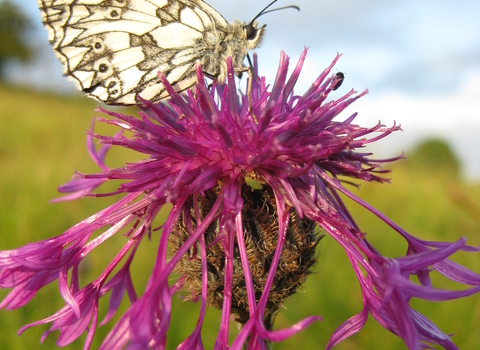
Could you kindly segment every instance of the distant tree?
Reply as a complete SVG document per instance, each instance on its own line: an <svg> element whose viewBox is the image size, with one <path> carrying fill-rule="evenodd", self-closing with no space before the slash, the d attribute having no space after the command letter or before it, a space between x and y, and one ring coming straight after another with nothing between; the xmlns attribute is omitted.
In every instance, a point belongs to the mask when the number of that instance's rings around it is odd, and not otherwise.
<svg viewBox="0 0 480 350"><path fill-rule="evenodd" d="M419 145L409 154L407 154L408 165L415 167L416 170L424 171L434 175L452 176L456 178L460 177L461 167L460 162L446 141L439 139L427 139Z"/></svg>
<svg viewBox="0 0 480 350"><path fill-rule="evenodd" d="M25 62L31 59L33 55L33 48L27 43L26 39L29 32L33 29L33 25L29 18L15 5L7 0L0 2L0 79L2 79L5 73L5 67L8 61L19 60Z"/></svg>

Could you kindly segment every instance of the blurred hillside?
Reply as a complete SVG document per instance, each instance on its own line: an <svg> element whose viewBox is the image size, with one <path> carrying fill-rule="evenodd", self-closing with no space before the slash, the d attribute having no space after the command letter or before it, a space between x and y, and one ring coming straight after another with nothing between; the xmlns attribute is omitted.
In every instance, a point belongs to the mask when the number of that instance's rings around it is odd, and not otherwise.
<svg viewBox="0 0 480 350"><path fill-rule="evenodd" d="M73 225L115 201L111 198L90 198L59 204L48 204L49 200L58 196L56 188L70 179L74 171L93 172L97 170L88 156L85 145L85 131L90 127L96 103L85 98L63 97L0 85L0 250L10 249L60 234ZM353 192L377 208L411 233L424 239L453 241L465 235L471 245L480 245L480 183L467 183L462 179L460 165L447 144L439 140L428 140L391 167L391 184L362 184L359 190L352 188ZM344 320L360 311L362 303L358 285L344 253L333 240L326 237L321 243L316 270L300 293L292 297L276 320L276 327L285 327L311 314L321 314L325 320L283 343L274 345L274 349L291 349L299 343L306 349L324 349L331 334ZM40 335L49 327L41 326L28 330L20 338L15 334L21 326L50 315L64 305L58 291L58 285L54 283L37 295L32 303L21 309L12 311L0 310L0 342L2 349L53 349L57 333L51 334L41 346ZM461 349L475 349L480 343L480 295L463 300L441 303L412 302L420 311L433 320L447 333L455 333L453 339ZM372 243L385 255L394 256L404 255L406 246L400 238L370 214L348 202L354 218ZM360 333L339 345L336 349L377 349L380 341L382 349L405 349L404 343L371 320ZM199 305L175 299L169 346L171 350L193 330L197 318ZM94 251L81 272L84 284L96 277L122 244L124 237L118 236ZM134 281L140 294L151 271L159 237L157 232L150 241L144 240L134 265ZM206 349L212 348L221 313L212 309L208 314L203 335ZM480 256L476 254L462 254L454 258L480 273ZM106 162L119 167L126 159L133 160L135 155L114 150ZM99 328L92 348L96 349L119 315L111 323ZM84 336L67 349L82 349ZM106 299L100 306L100 320L106 313ZM0 290L0 298L7 296L8 290ZM122 310L128 308L128 303L124 300ZM113 132L106 127L101 132Z"/></svg>

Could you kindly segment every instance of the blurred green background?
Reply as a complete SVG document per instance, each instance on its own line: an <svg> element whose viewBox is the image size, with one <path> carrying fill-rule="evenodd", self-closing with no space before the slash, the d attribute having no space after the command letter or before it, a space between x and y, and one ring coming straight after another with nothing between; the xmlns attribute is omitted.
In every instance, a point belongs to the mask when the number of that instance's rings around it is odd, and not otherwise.
<svg viewBox="0 0 480 350"><path fill-rule="evenodd" d="M74 171L93 172L97 170L87 153L85 143L85 133L95 115L96 102L83 97L63 97L0 84L0 250L10 249L60 234L73 225L112 203L114 198L85 199L57 204L48 204L49 200L58 196L56 188L70 179ZM362 184L360 190L351 189L411 233L425 239L453 241L465 235L470 245L478 245L480 240L480 184L462 181L460 167L447 145L437 140L429 140L420 146L392 167L392 184ZM298 343L308 349L323 349L331 334L340 323L361 310L361 295L356 280L342 249L328 236L321 243L316 269L300 292L292 297L276 319L276 327L286 327L309 315L320 314L325 319L283 343L275 344L274 349L290 349ZM10 311L0 310L0 343L2 349L52 349L55 345L56 333L49 336L43 345L39 344L40 335L49 327L40 326L28 330L20 337L15 334L22 325L49 316L63 306L56 282L39 292L30 304L18 310ZM461 349L474 349L480 342L480 295L462 300L431 304L413 299L412 304L434 321L447 333L455 333L454 340ZM347 201L354 216L370 241L384 254L390 256L404 256L406 245L392 230L364 210ZM370 319L365 328L358 334L341 343L336 349L405 349L404 343ZM200 305L175 298L172 324L169 336L169 349L173 349L194 329ZM83 283L87 283L97 276L123 244L125 237L118 235L104 244L87 258L81 272ZM150 242L145 239L135 260L133 276L138 292L142 292L153 265L158 239L158 232ZM203 337L206 349L212 348L218 327L220 311L210 309L204 328ZM480 254L457 254L454 259L479 272L480 268ZM119 167L126 159L133 160L135 155L113 149L106 162ZM97 348L111 327L112 323L98 329L93 348ZM67 348L80 349L83 344L84 336ZM101 302L101 316L106 314L107 299ZM453 287L440 278L436 281L438 286ZM0 290L0 298L6 297L8 290ZM114 133L105 126L100 132ZM128 308L128 302L124 300L122 310ZM232 325L232 335L237 330Z"/></svg>

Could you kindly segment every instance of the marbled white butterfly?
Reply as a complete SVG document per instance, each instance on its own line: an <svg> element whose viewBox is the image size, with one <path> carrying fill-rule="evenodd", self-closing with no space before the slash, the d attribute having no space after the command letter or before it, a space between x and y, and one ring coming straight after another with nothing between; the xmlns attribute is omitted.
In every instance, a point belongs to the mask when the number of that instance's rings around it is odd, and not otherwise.
<svg viewBox="0 0 480 350"><path fill-rule="evenodd" d="M236 71L243 71L243 62L247 52L259 46L265 33L265 26L258 27L254 20L264 13L271 12L265 10L277 0L273 1L249 23L237 21L229 23L214 9L202 0L37 0L42 14L42 20L49 33L49 40L57 56L63 65L65 75L75 82L78 88L97 100L114 105L135 105L137 96L154 101L158 101L168 96L157 75L160 70L177 91L182 91L193 86L196 82L195 63L199 60L206 75L220 82L224 82L226 78L226 57L232 56Z"/></svg>

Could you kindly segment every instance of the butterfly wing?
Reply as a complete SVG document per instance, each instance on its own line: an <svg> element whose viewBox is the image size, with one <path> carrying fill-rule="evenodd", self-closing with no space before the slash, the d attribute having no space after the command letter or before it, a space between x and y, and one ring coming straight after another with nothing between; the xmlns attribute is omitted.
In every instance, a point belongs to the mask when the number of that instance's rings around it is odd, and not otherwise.
<svg viewBox="0 0 480 350"><path fill-rule="evenodd" d="M135 104L137 95L156 102L168 96L157 75L160 70L177 91L182 91L196 84L195 63L201 54L196 48L206 32L214 28L225 28L228 22L216 11L202 0L37 0L42 14L42 20L49 33L49 40L64 68L64 74L76 83L78 88L97 100L113 105L128 105Z"/></svg>

